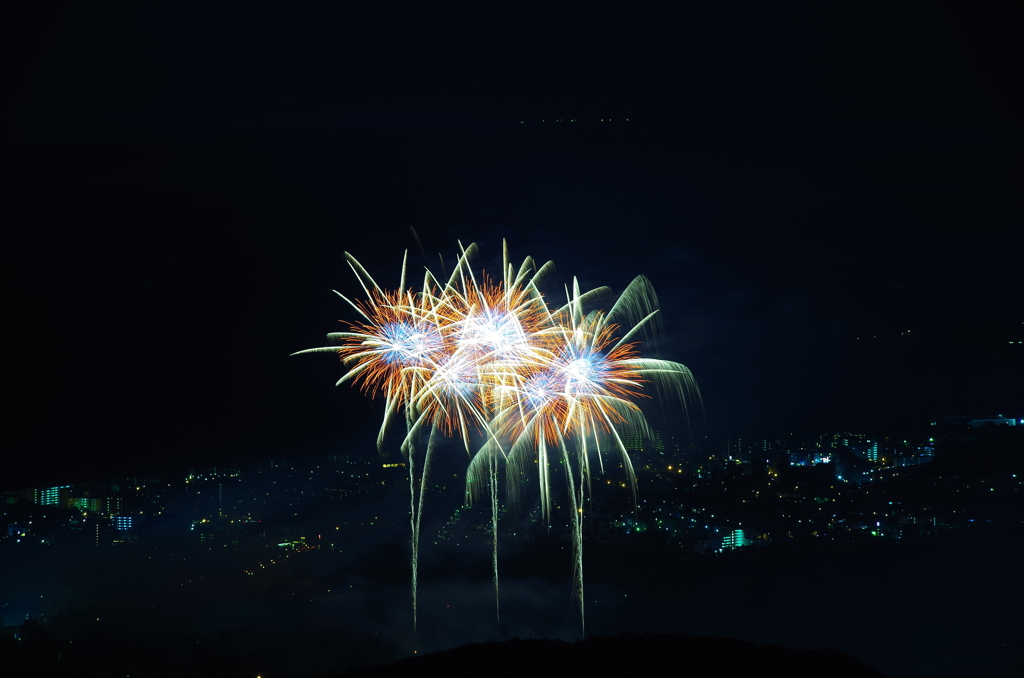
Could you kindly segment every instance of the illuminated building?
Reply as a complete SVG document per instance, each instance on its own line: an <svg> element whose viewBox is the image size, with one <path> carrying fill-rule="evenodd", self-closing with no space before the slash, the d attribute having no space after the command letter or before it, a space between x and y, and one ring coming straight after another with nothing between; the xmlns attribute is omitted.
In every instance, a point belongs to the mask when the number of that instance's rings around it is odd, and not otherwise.
<svg viewBox="0 0 1024 678"><path fill-rule="evenodd" d="M846 432L841 433L823 434L818 438L818 446L824 448L851 447L862 446L870 443L865 434L858 434Z"/></svg>
<svg viewBox="0 0 1024 678"><path fill-rule="evenodd" d="M776 452L784 448L779 440L757 439L738 439L726 440L726 455L728 459L733 459L745 462L769 463L775 459Z"/></svg>
<svg viewBox="0 0 1024 678"><path fill-rule="evenodd" d="M661 439L659 431L651 429L649 438L645 438L641 432L634 429L625 429L618 432L618 437L622 444L628 452L635 452L648 451L663 455L665 446ZM602 450L613 450L618 449L618 443L613 435L609 434L602 437L600 443Z"/></svg>
<svg viewBox="0 0 1024 678"><path fill-rule="evenodd" d="M33 501L37 504L44 505L66 506L68 498L69 485L55 487L33 490Z"/></svg>
<svg viewBox="0 0 1024 678"><path fill-rule="evenodd" d="M70 508L77 508L82 511L93 512L101 512L101 500L97 498L85 497L70 497L68 503Z"/></svg>
<svg viewBox="0 0 1024 678"><path fill-rule="evenodd" d="M752 544L751 540L747 539L742 529L734 529L726 534L722 540L722 549L732 549Z"/></svg>
<svg viewBox="0 0 1024 678"><path fill-rule="evenodd" d="M874 462L879 461L880 452L878 442L865 441L865 444L856 445L851 448L858 457Z"/></svg>

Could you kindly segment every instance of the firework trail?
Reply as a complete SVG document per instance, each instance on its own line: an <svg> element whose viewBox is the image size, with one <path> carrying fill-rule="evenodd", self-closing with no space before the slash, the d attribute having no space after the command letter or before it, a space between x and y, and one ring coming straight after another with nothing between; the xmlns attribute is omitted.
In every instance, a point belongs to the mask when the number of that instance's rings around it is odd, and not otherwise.
<svg viewBox="0 0 1024 678"><path fill-rule="evenodd" d="M646 395L641 392L644 384L673 388L686 407L688 395L697 391L688 369L676 363L640 358L632 338L642 333L657 312L657 300L646 278L639 277L628 286L607 314L600 311L585 312L584 303L604 289L582 295L575 280L566 305L552 315L552 323L541 335L547 357L543 362L521 365L503 383L493 389L493 426L502 436L513 440L508 454L509 486L514 502L523 483L517 481L535 459L539 474L542 517L551 525L551 479L548 465L557 460L565 466L574 550L574 590L583 620L583 588L582 527L585 497L591 484L590 449L594 449L601 464L601 438L610 438L620 455L636 501L635 472L617 429L625 427L651 437L641 410L633 401ZM619 336L622 325L630 328Z"/></svg>
<svg viewBox="0 0 1024 678"><path fill-rule="evenodd" d="M528 256L519 268L511 264L505 245L500 280L475 275L469 263L477 251L475 244L462 248L451 274L440 280L427 268L419 290L407 285L407 258L403 259L399 289L384 291L351 254L345 256L367 298L358 302L343 297L363 319L348 323L350 331L328 334L338 345L297 352L335 352L349 369L337 384L352 381L370 396L384 395L385 409L377 443L381 451L392 420L404 414L406 433L400 448L409 468L413 624L416 628L419 542L426 484L438 435L460 439L470 457L466 492L471 502L490 494L496 612L500 616L498 561L499 467L506 467L506 489L510 502L521 503L521 481L534 461L538 470L542 516L549 527L552 514L551 461L565 465L573 535L574 593L584 620L582 537L584 502L591 490L591 449L603 471L601 440L609 440L621 457L636 502L635 471L618 431L624 427L650 437L648 426L635 400L649 396L642 391L649 384L661 395L671 395L687 413L700 397L689 369L677 363L640 357L637 338L647 338L658 313L658 301L648 280L641 275L628 285L607 312L588 309L611 293L606 287L583 292L575 279L562 307L551 309L538 287L553 268L551 261L539 267ZM418 449L426 429L427 443L417 477ZM472 440L484 438L474 455Z"/></svg>
<svg viewBox="0 0 1024 678"><path fill-rule="evenodd" d="M408 258L404 259L398 291L384 291L356 259L346 252L346 259L367 297L365 301L353 301L337 292L363 319L349 323L350 331L327 335L341 345L310 349L293 354L336 352L349 369L336 385L352 381L370 396L385 395L384 415L377 441L380 450L395 416L404 412L407 433L400 447L409 468L413 618L416 627L419 540L425 489L437 432L460 438L469 453L473 432L486 431L488 443L497 444L484 410L487 383L504 378L503 373L490 368L491 362L524 360L535 350L529 338L542 326L547 310L535 283L552 268L550 263L537 268L529 257L518 270L505 258L502 283L496 285L485 279L478 282L467 264L478 248L474 245L462 249L453 273L447 280L439 280L427 269L419 291L406 287ZM430 430L425 456L417 479L418 441L425 426ZM492 505L492 525L497 523L498 507L495 490ZM495 554L495 586L498 580Z"/></svg>

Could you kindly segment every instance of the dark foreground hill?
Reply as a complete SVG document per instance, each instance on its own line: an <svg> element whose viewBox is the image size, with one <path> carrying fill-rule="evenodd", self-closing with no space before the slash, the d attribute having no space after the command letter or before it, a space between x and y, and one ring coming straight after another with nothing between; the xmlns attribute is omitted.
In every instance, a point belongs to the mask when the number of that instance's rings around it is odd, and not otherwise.
<svg viewBox="0 0 1024 678"><path fill-rule="evenodd" d="M760 645L732 638L710 638L676 634L650 634L638 635L627 633L608 637L592 637L573 643L556 640L523 640L516 638L507 641L472 644L424 656L407 658L388 665L345 673L343 678L377 678L407 676L456 675L469 670L485 672L488 677L559 676L579 674L612 676L674 673L691 678L765 675L769 673L784 678L878 678L884 675L860 661L835 649L800 650L771 645Z"/></svg>

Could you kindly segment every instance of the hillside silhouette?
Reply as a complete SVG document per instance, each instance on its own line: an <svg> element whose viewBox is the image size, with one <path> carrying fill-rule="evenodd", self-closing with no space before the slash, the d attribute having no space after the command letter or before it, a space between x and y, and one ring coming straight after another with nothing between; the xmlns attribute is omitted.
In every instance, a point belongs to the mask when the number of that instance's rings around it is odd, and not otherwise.
<svg viewBox="0 0 1024 678"><path fill-rule="evenodd" d="M532 675L637 675L641 673L678 674L692 677L713 676L718 677L758 675L766 672L786 678L880 678L883 674L849 655L834 649L797 650L774 645L761 645L732 638L714 638L675 634L624 634L604 637L595 636L573 643L558 640L514 638L506 641L472 644L419 657L411 657L383 666L343 673L345 678L396 678L400 676L453 675L465 670L485 671L490 678Z"/></svg>

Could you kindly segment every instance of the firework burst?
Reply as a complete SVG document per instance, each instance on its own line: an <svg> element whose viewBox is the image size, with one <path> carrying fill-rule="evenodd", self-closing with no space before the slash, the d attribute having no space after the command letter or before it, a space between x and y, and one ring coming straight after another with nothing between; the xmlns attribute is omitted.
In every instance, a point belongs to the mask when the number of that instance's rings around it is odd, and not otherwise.
<svg viewBox="0 0 1024 678"><path fill-rule="evenodd" d="M647 278L638 277L617 297L608 312L588 309L611 292L605 287L582 293L575 279L563 306L552 309L539 290L539 283L553 270L550 262L539 267L528 257L518 269L510 263L506 246L500 279L495 283L485 274L475 275L469 264L477 247L461 248L451 276L441 280L427 269L420 288L407 287L405 259L398 290L384 291L350 254L345 257L367 297L359 302L343 297L362 318L348 323L349 330L328 335L337 345L297 352L334 352L349 369L337 384L351 381L371 396L383 396L386 405L377 445L382 450L389 426L401 414L407 431L400 447L409 468L413 619L416 627L418 553L424 491L438 435L460 439L470 456L466 489L471 502L490 494L496 610L498 601L497 531L499 469L505 467L509 500L520 503L522 479L534 466L538 469L541 511L547 525L552 512L551 463L565 467L574 547L574 594L583 620L582 523L585 496L589 495L592 451L603 471L602 440L620 455L636 501L635 473L619 432L623 428L651 435L637 401L648 396L645 387L675 397L686 411L700 396L689 370L677 363L640 357L638 338L647 336L659 309L657 299ZM425 432L427 441L420 461L420 444Z"/></svg>

